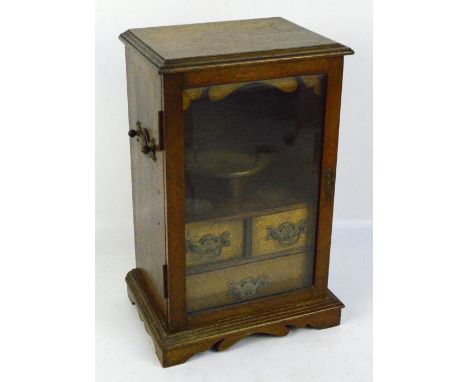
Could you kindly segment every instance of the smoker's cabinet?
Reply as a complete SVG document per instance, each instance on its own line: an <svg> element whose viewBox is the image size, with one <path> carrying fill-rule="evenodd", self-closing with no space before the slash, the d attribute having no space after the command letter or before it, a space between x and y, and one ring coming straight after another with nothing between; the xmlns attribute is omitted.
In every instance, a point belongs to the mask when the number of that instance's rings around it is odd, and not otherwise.
<svg viewBox="0 0 468 382"><path fill-rule="evenodd" d="M327 288L343 64L343 56L353 53L351 49L280 18L262 19L128 30L120 36L126 47L126 51L136 262L136 268L127 274L129 296L154 341L157 355L164 367L181 363L196 353L213 347L223 350L244 337L256 333L286 335L289 326L325 328L339 324L342 304Z"/></svg>

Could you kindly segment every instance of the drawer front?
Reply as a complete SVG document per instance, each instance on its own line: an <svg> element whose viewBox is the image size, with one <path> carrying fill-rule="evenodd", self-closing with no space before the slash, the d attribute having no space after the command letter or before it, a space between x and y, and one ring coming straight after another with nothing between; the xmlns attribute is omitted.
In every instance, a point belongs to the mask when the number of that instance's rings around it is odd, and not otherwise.
<svg viewBox="0 0 468 382"><path fill-rule="evenodd" d="M312 286L312 257L310 253L300 253L292 255L284 256L209 272L187 276L187 312L194 312L221 306L245 301L261 297Z"/></svg>
<svg viewBox="0 0 468 382"><path fill-rule="evenodd" d="M253 219L252 226L252 256L261 256L283 251L294 252L309 247L311 242L312 228L312 220L311 211L308 207L300 209L258 217Z"/></svg>
<svg viewBox="0 0 468 382"><path fill-rule="evenodd" d="M235 221L215 222L209 222L191 223L186 225L186 267L222 261L242 256L244 251L244 224L242 220Z"/></svg>

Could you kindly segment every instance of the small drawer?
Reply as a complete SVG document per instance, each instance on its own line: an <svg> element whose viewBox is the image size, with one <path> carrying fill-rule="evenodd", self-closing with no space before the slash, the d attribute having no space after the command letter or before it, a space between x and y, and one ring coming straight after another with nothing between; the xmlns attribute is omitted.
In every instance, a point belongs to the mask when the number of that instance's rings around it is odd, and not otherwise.
<svg viewBox="0 0 468 382"><path fill-rule="evenodd" d="M312 286L312 258L311 253L299 253L292 255L284 256L203 273L187 276L187 312L194 312L230 304L237 303L261 297Z"/></svg>
<svg viewBox="0 0 468 382"><path fill-rule="evenodd" d="M197 265L222 261L242 256L244 251L244 225L243 220L234 220L232 221L206 221L187 224L185 233L186 249L186 266L189 267Z"/></svg>
<svg viewBox="0 0 468 382"><path fill-rule="evenodd" d="M302 208L284 212L257 217L253 219L252 226L252 256L261 256L284 251L291 252L298 251L309 247L311 243L312 231L312 216L310 208Z"/></svg>

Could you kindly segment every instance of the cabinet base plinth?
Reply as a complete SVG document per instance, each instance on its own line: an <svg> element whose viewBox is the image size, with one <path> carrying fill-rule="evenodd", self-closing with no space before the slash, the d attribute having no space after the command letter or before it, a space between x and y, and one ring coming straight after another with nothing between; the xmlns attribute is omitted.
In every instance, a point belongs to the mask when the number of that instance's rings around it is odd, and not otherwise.
<svg viewBox="0 0 468 382"><path fill-rule="evenodd" d="M155 346L155 352L163 367L168 367L184 363L191 357L196 354L213 348L219 351L225 350L242 339L253 334L268 334L276 336L286 336L289 332L289 327L308 327L318 329L322 329L340 325L341 310L344 306L339 299L329 291L322 299L291 304L287 310L279 309L268 311L261 315L255 315L216 322L205 326L174 333L168 332L163 320L151 302L151 297L147 294L136 269L128 273L126 279L129 299L137 308L140 317L144 324L146 330L152 338Z"/></svg>

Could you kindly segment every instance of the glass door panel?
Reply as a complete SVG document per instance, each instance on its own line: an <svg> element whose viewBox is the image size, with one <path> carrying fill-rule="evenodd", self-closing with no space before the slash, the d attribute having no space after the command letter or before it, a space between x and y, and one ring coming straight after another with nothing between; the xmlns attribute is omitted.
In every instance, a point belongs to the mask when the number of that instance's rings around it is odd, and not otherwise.
<svg viewBox="0 0 468 382"><path fill-rule="evenodd" d="M324 119L325 93L325 76L317 75L189 89L183 91L183 105L185 118L186 142L186 221L187 307L189 313L313 286L313 271Z"/></svg>

